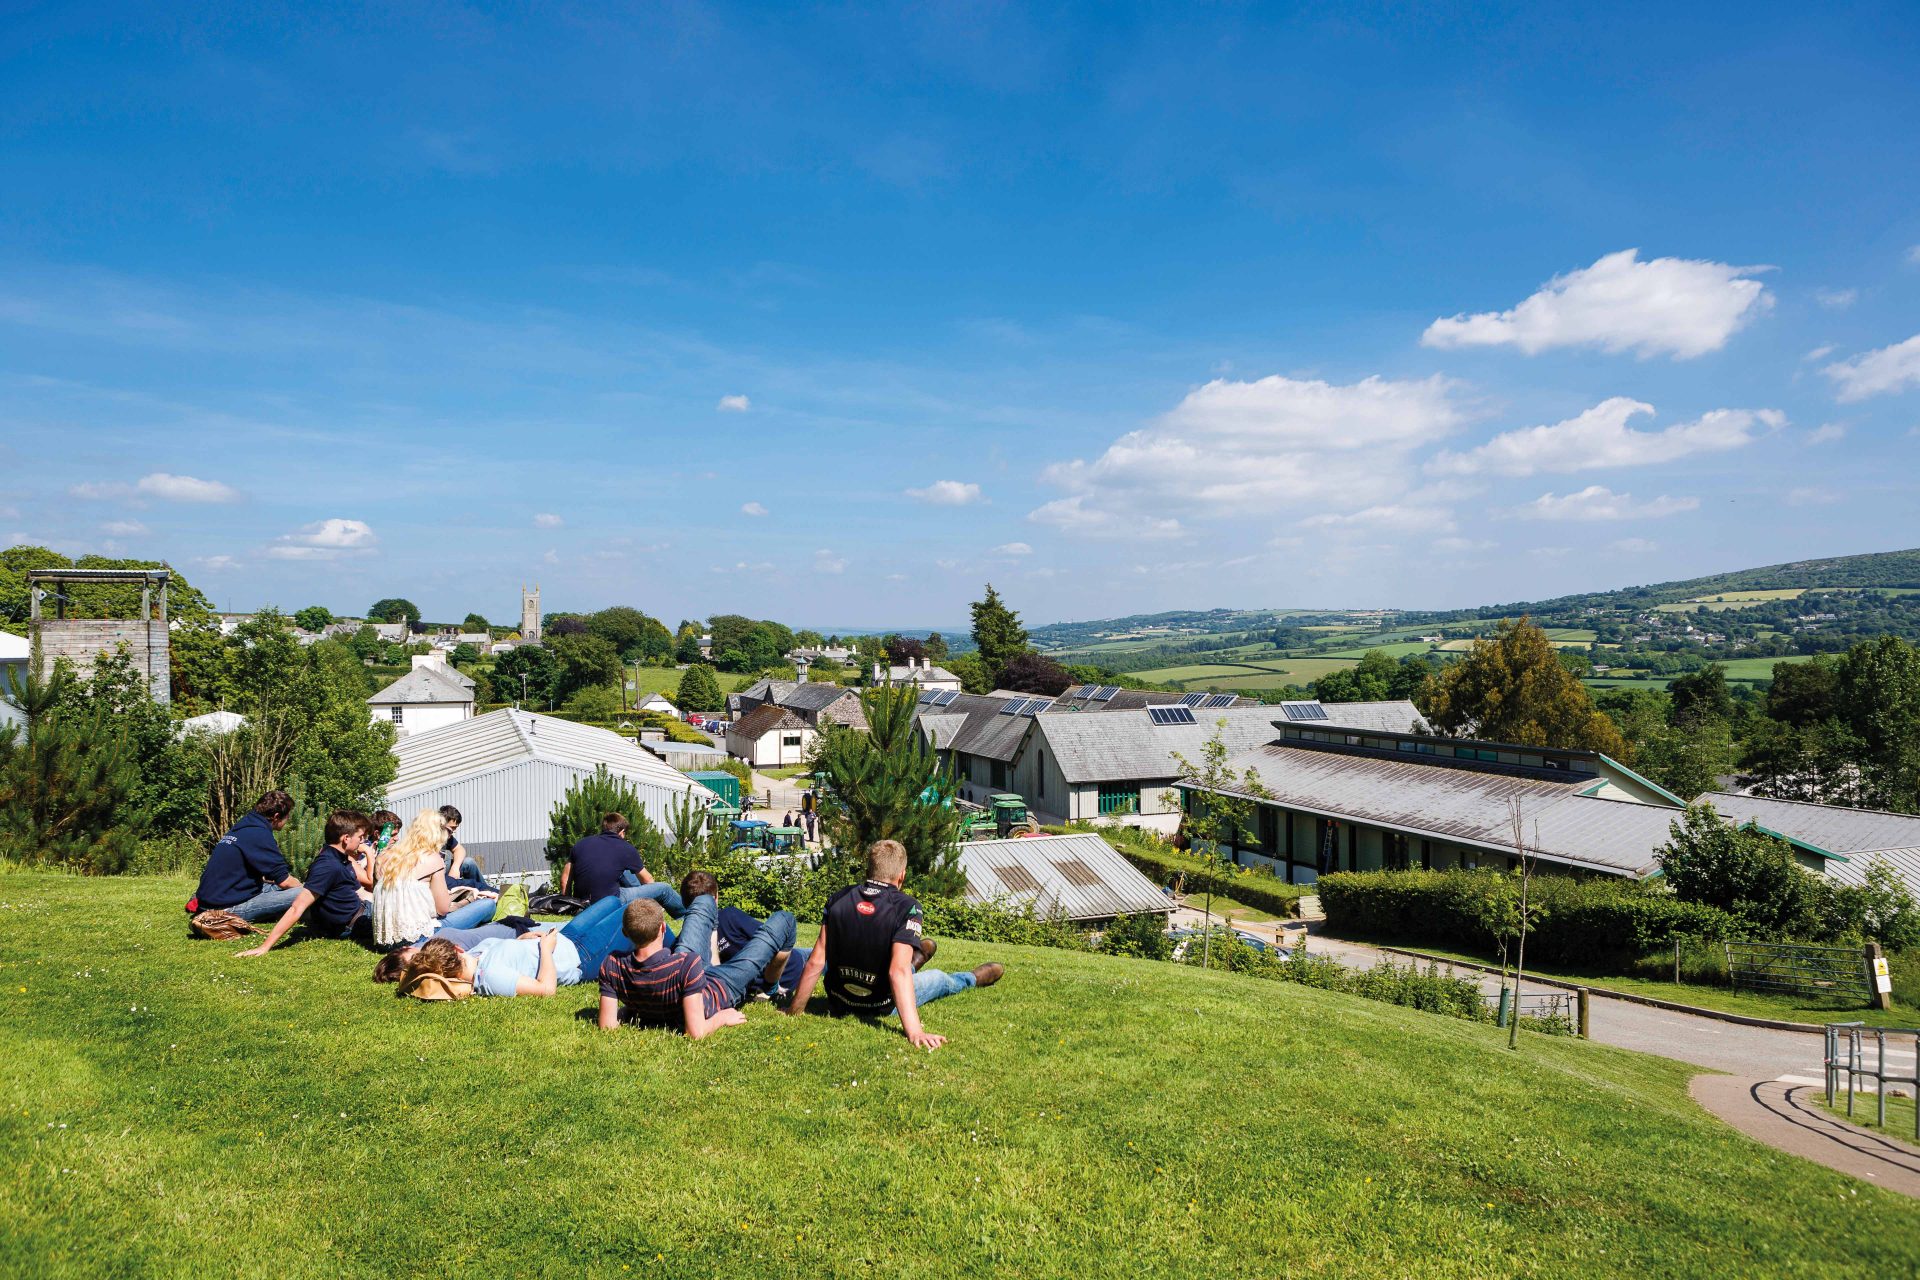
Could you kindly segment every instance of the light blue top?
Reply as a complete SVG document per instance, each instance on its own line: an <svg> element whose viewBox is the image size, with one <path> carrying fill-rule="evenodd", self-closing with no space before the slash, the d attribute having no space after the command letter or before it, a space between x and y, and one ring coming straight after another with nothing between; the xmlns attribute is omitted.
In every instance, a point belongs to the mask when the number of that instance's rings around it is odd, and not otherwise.
<svg viewBox="0 0 1920 1280"><path fill-rule="evenodd" d="M516 939L494 938L482 940L468 950L478 963L474 986L477 995L511 997L517 994L517 983L520 978L535 979L538 975L540 955L538 935L527 935ZM561 986L578 984L582 979L579 953L571 940L562 934L553 950L557 984Z"/></svg>

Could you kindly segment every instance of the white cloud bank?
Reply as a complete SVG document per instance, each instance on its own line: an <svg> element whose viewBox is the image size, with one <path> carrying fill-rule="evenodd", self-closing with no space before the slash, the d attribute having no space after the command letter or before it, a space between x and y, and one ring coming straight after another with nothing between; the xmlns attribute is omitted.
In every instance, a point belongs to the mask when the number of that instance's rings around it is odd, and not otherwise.
<svg viewBox="0 0 1920 1280"><path fill-rule="evenodd" d="M1332 512L1378 505L1399 498L1411 482L1410 454L1452 432L1464 417L1449 395L1453 385L1446 379L1394 380L1372 377L1346 385L1274 375L1254 381L1215 380L1195 389L1151 426L1121 435L1099 457L1049 466L1042 477L1070 494L1033 510L1028 519L1080 535L1166 537L1181 532L1181 516Z"/></svg>
<svg viewBox="0 0 1920 1280"><path fill-rule="evenodd" d="M720 412L748 412L752 406L749 396L742 394L724 395L717 401L716 410Z"/></svg>
<svg viewBox="0 0 1920 1280"><path fill-rule="evenodd" d="M1835 382L1837 398L1843 402L1852 402L1878 395L1898 392L1920 385L1920 334L1905 341L1826 366L1821 371Z"/></svg>
<svg viewBox="0 0 1920 1280"><path fill-rule="evenodd" d="M977 483L943 479L922 488L910 488L904 491L906 495L931 505L950 506L970 505L982 501L982 491Z"/></svg>
<svg viewBox="0 0 1920 1280"><path fill-rule="evenodd" d="M1764 268L1735 266L1710 261L1667 258L1639 261L1637 248L1605 255L1591 266L1558 276L1510 310L1437 319L1423 332L1422 345L1442 349L1512 346L1529 355L1561 347L1596 347L1612 353L1633 351L1643 359L1662 354L1686 360L1723 348L1733 333L1770 307L1773 300L1759 281L1747 278Z"/></svg>
<svg viewBox="0 0 1920 1280"><path fill-rule="evenodd" d="M122 499L132 497L149 497L166 501L205 504L235 503L241 497L237 490L221 482L155 471L131 485L120 482L84 482L70 487L68 491L72 497L90 500Z"/></svg>
<svg viewBox="0 0 1920 1280"><path fill-rule="evenodd" d="M843 574L848 562L845 558L837 555L831 550L822 548L814 553L813 567L815 572L829 574Z"/></svg>
<svg viewBox="0 0 1920 1280"><path fill-rule="evenodd" d="M538 513L533 518L533 523L536 528L547 529L563 527L564 521L560 515L551 513Z"/></svg>
<svg viewBox="0 0 1920 1280"><path fill-rule="evenodd" d="M1004 556L1026 556L1032 554L1032 548L1027 542L1015 541L999 545L992 549L992 554Z"/></svg>
<svg viewBox="0 0 1920 1280"><path fill-rule="evenodd" d="M1659 518L1694 510L1700 505L1697 498L1660 496L1644 502L1635 502L1631 494L1616 494L1604 487L1596 485L1564 496L1548 493L1520 508L1516 513L1526 518L1559 521L1600 521Z"/></svg>
<svg viewBox="0 0 1920 1280"><path fill-rule="evenodd" d="M1523 477L1538 472L1570 472L1665 463L1696 454L1720 452L1743 447L1785 424L1785 416L1776 410L1721 409L1708 412L1693 422L1673 425L1657 432L1631 430L1629 420L1655 412L1650 404L1615 396L1569 420L1506 432L1473 449L1458 453L1442 452L1427 467L1434 474L1460 476L1490 473Z"/></svg>
<svg viewBox="0 0 1920 1280"><path fill-rule="evenodd" d="M750 501L743 504L740 509L742 513L750 517L766 517L769 513L768 509L762 504L756 501Z"/></svg>
<svg viewBox="0 0 1920 1280"><path fill-rule="evenodd" d="M373 531L364 521L348 518L329 518L303 527L299 532L282 536L266 552L270 558L288 560L328 560L351 554L360 554L371 551L377 540Z"/></svg>

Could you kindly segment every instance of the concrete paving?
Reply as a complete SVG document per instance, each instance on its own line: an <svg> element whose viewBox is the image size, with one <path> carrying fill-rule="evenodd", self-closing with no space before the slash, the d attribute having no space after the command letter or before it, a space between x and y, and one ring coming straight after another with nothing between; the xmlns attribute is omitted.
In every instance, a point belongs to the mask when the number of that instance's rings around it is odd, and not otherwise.
<svg viewBox="0 0 1920 1280"><path fill-rule="evenodd" d="M1920 1198L1920 1147L1860 1127L1823 1111L1818 1102L1824 1095L1821 1086L1766 1079L1747 1079L1726 1075L1699 1075L1690 1082L1690 1093L1703 1107L1734 1128L1770 1146L1911 1197ZM1872 1100L1866 1102L1871 1115Z"/></svg>

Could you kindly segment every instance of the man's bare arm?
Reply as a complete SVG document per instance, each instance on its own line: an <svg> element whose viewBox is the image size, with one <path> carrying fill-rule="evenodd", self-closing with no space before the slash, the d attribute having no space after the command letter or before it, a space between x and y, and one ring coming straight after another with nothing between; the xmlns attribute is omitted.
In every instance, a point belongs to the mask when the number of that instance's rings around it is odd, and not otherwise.
<svg viewBox="0 0 1920 1280"><path fill-rule="evenodd" d="M914 963L919 952L909 943L895 942L892 947L889 974L896 1009L900 1017L903 1030L910 1042L919 1047L936 1049L945 1043L945 1037L925 1032L920 1021L914 987Z"/></svg>
<svg viewBox="0 0 1920 1280"><path fill-rule="evenodd" d="M293 902L274 925L263 942L256 947L236 954L236 956L255 957L266 955L274 945L290 931L316 899L312 892L302 887Z"/></svg>

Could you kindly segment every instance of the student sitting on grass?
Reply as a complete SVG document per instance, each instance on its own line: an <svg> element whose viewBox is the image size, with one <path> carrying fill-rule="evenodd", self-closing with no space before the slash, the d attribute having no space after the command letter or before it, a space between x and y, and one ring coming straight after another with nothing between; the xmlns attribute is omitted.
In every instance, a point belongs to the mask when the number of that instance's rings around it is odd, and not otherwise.
<svg viewBox="0 0 1920 1280"><path fill-rule="evenodd" d="M274 835L285 827L294 802L286 791L276 790L263 794L250 812L243 817L214 845L193 897L186 906L189 913L221 908L252 923L280 915L294 902L302 883L293 876Z"/></svg>
<svg viewBox="0 0 1920 1280"><path fill-rule="evenodd" d="M991 986L1004 974L1003 965L989 963L958 975L928 968L915 972L915 960L921 957L922 928L920 904L902 890L907 863L905 847L893 840L880 840L869 848L867 881L842 890L828 901L819 935L797 983L787 1011L794 1016L804 1012L815 985L824 973L830 1013L877 1019L898 1011L903 1031L913 1045L933 1049L945 1044L945 1037L926 1033L919 1019L921 1005L979 986Z"/></svg>
<svg viewBox="0 0 1920 1280"><path fill-rule="evenodd" d="M428 1000L460 999L473 994L498 997L555 995L558 989L592 979L609 955L629 950L632 946L621 930L623 905L611 896L587 908L561 928L543 927L515 935L513 926L500 922L473 929L444 929L417 948L404 948L381 959L374 972L375 981L399 981L398 995Z"/></svg>
<svg viewBox="0 0 1920 1280"><path fill-rule="evenodd" d="M631 824L624 815L614 812L602 816L600 833L582 838L573 847L561 872L560 893L569 893L590 903L613 894L624 904L645 897L660 902L667 914L678 917L684 913L683 898L669 885L656 883L637 848L626 837Z"/></svg>
<svg viewBox="0 0 1920 1280"><path fill-rule="evenodd" d="M463 821L460 810L451 804L441 806L439 811L447 826L448 833L443 848L450 888L464 886L480 892L497 892L494 886L484 879L477 860L468 854L458 838L457 832Z"/></svg>
<svg viewBox="0 0 1920 1280"><path fill-rule="evenodd" d="M422 810L408 827L376 861L372 903L373 936L376 944L385 950L426 939L441 928L465 928L489 922L495 909L497 895L486 894L467 905L455 908L449 893L442 854L446 825L437 810Z"/></svg>
<svg viewBox="0 0 1920 1280"><path fill-rule="evenodd" d="M750 984L770 971L777 975L796 934L793 914L778 911L731 962L710 967L703 958L709 954L717 915L716 885L710 873L694 872L685 879L681 895L688 904L679 941L669 951L663 940L664 914L657 902L641 898L624 908L623 929L635 948L630 953L610 955L600 968L599 1026L610 1030L623 1020L644 1026L678 1028L697 1041L719 1028L746 1020L739 1007L746 999Z"/></svg>
<svg viewBox="0 0 1920 1280"><path fill-rule="evenodd" d="M242 957L264 956L304 917L309 930L322 937L335 938L370 935L370 918L351 863L371 833L371 821L365 813L344 809L331 812L325 823L326 844L315 857L302 884L289 907L258 946L235 954Z"/></svg>
<svg viewBox="0 0 1920 1280"><path fill-rule="evenodd" d="M740 908L721 908L714 936L717 962L724 963L736 958L740 949L763 927L761 921ZM778 975L767 974L750 985L749 994L753 999L765 998L783 1007L797 986L812 952L811 947L795 947L789 953ZM916 949L912 965L916 972L931 960L937 949L934 939L922 937Z"/></svg>

